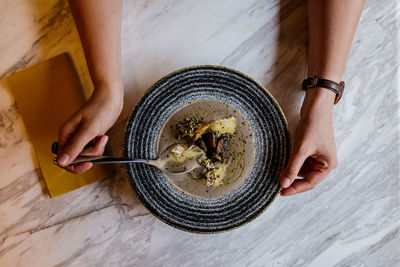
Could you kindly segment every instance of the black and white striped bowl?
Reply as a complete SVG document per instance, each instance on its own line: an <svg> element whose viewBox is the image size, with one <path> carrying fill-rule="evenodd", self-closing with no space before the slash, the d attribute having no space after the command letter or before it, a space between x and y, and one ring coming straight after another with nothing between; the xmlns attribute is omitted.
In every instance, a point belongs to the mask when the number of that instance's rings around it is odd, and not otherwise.
<svg viewBox="0 0 400 267"><path fill-rule="evenodd" d="M150 166L135 164L127 164L126 168L129 181L132 188L144 205L157 217L166 223L183 230L200 233L212 233L230 230L240 226L252 220L263 212L278 194L280 189L279 180L280 174L287 163L289 155L289 134L286 120L282 111L276 101L268 91L250 77L235 70L220 66L214 66L207 65L189 67L174 72L166 76L154 84L145 94L134 109L126 127L124 142L124 153L126 157L135 158L157 158L157 141L160 130L167 119L175 110L186 104L200 100L215 100L223 102L237 109L248 121L254 134L255 150L254 164L250 174L239 188L225 195L210 199L203 199L189 196L180 192L170 184L161 172Z"/></svg>

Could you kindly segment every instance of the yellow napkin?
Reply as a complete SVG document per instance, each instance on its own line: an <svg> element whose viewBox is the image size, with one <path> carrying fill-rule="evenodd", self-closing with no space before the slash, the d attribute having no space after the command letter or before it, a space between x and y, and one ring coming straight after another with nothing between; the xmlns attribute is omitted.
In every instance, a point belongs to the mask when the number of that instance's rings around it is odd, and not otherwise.
<svg viewBox="0 0 400 267"><path fill-rule="evenodd" d="M88 171L80 175L72 174L57 166L53 162L54 155L51 151L51 143L58 140L58 130L61 124L81 106L85 99L80 83L75 70L67 54L63 54L16 73L6 79L13 92L16 102L29 136L32 143L51 197L55 197L111 175L110 169L103 165L96 165Z"/></svg>

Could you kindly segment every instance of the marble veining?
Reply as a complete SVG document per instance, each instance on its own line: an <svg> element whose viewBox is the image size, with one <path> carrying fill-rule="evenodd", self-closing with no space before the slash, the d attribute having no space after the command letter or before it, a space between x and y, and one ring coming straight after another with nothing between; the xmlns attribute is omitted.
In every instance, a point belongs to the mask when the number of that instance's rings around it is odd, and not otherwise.
<svg viewBox="0 0 400 267"><path fill-rule="evenodd" d="M350 54L344 77L347 84L343 99L335 108L334 119L339 165L318 187L307 193L288 198L278 197L266 212L249 224L230 232L214 235L198 235L177 230L163 223L150 214L134 195L120 166L115 166L113 178L100 181L54 199L48 197L40 170L13 98L4 79L0 84L0 266L400 266L400 173L399 56L399 5L396 0L367 1ZM122 51L125 92L125 106L119 121L109 132L111 139L108 153L121 154L123 133L131 109L147 88L164 75L182 67L205 64L224 65L248 74L265 86L278 101L287 117L292 137L297 124L299 108L304 94L299 85L305 74L306 45L307 41L306 6L302 0L264 1L260 0L194 1L124 0ZM66 0L27 1L23 0L3 0L0 4L0 77L4 78L17 71L67 51L74 63L86 93L90 94L92 88L79 39Z"/></svg>

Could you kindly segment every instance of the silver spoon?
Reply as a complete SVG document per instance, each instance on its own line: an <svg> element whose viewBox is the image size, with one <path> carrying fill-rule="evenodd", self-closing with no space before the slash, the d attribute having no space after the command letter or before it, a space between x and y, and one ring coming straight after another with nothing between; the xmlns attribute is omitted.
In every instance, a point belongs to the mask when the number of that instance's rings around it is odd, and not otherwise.
<svg viewBox="0 0 400 267"><path fill-rule="evenodd" d="M89 162L96 164L102 164L125 163L140 163L150 165L155 167L161 171L168 174L181 174L193 171L195 169L202 167L199 163L197 158L189 159L181 163L176 162L168 159L171 149L178 144L173 144L165 149L160 155L157 159L153 160L147 159L132 159L123 157L103 156L79 156L72 162L67 166L74 166L82 163ZM53 153L57 154L58 148L58 144L53 142L52 149ZM54 158L54 164L58 165L57 158Z"/></svg>

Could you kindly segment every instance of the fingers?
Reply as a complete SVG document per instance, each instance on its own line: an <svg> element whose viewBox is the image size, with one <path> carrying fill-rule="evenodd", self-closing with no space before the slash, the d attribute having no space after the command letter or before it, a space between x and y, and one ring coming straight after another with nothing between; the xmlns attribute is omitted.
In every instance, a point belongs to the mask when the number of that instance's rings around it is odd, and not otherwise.
<svg viewBox="0 0 400 267"><path fill-rule="evenodd" d="M300 170L297 176L300 177L304 177L313 170L313 169L310 162L310 158L307 158L303 164L303 165Z"/></svg>
<svg viewBox="0 0 400 267"><path fill-rule="evenodd" d="M59 130L58 137L58 142L59 146L64 146L73 136L75 132L79 127L80 122L81 118L78 116L73 116L62 125Z"/></svg>
<svg viewBox="0 0 400 267"><path fill-rule="evenodd" d="M82 152L87 155L102 155L109 136L102 135L95 139L97 133L82 124L82 119L79 115L75 115L61 126L59 133L59 138L58 143L62 149L58 153L57 159L59 166L71 172L79 174L84 172L91 168L94 164L90 163L85 163L74 166L67 166Z"/></svg>
<svg viewBox="0 0 400 267"><path fill-rule="evenodd" d="M87 171L88 170L93 166L93 163L87 162L80 164L79 165L63 167L65 169L70 172L77 174L80 174Z"/></svg>
<svg viewBox="0 0 400 267"><path fill-rule="evenodd" d="M337 167L338 164L336 156L332 156L326 159L320 158L316 159L311 157L307 158L302 169L300 176L304 176L304 179L298 179L294 180L292 184L288 187L281 189L281 196L288 196L304 192L312 189L316 187L333 169Z"/></svg>
<svg viewBox="0 0 400 267"><path fill-rule="evenodd" d="M284 189L290 186L299 174L300 171L304 163L308 156L308 154L303 151L299 150L295 149L297 150L293 150L293 152L291 156L288 164L282 175L281 180L281 185Z"/></svg>
<svg viewBox="0 0 400 267"><path fill-rule="evenodd" d="M58 162L61 167L66 166L72 162L82 151L87 144L95 137L87 130L83 128L80 128L73 136L59 153L58 158Z"/></svg>
<svg viewBox="0 0 400 267"><path fill-rule="evenodd" d="M297 179L292 183L290 187L285 188L281 190L281 195L284 196L288 196L296 194L307 191L312 189L317 185L327 176L328 172L324 171L313 171L307 175L304 179Z"/></svg>
<svg viewBox="0 0 400 267"><path fill-rule="evenodd" d="M99 156L103 154L107 143L109 138L107 135L103 135L99 136L94 139L95 141L92 145L85 149L81 154L82 155L97 155Z"/></svg>
<svg viewBox="0 0 400 267"><path fill-rule="evenodd" d="M94 139L95 140L94 145L87 148L79 155L96 155L100 156L104 153L105 147L109 138L107 135L102 135ZM76 174L80 174L87 171L88 170L93 166L93 164L89 162L88 162L73 166L69 166L63 167L65 169L71 172Z"/></svg>
<svg viewBox="0 0 400 267"><path fill-rule="evenodd" d="M87 144L95 137L93 133L89 129L82 127L73 135L72 139L69 140L64 147L59 153L58 158L58 163L62 166L66 166L72 162L84 149ZM103 153L106 142L107 144L108 136L103 136L98 139L93 147L86 149L85 153L89 155L89 153L94 155Z"/></svg>

